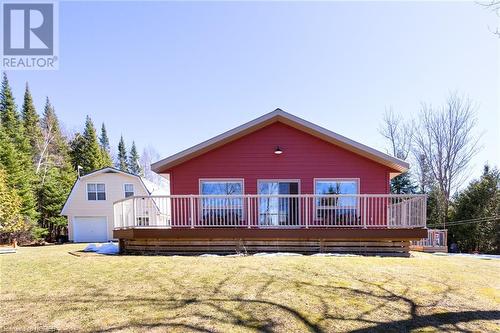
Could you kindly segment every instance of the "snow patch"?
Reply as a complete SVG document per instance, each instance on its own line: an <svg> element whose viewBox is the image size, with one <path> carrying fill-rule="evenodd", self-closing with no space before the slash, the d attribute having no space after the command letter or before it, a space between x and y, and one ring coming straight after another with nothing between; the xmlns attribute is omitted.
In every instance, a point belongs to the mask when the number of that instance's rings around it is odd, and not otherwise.
<svg viewBox="0 0 500 333"><path fill-rule="evenodd" d="M276 253L257 253L252 256L263 256L270 257L287 256L303 256L302 254L296 253L283 253L280 252Z"/></svg>
<svg viewBox="0 0 500 333"><path fill-rule="evenodd" d="M85 252L97 252L98 248L98 245L97 245L93 243L89 244L82 250Z"/></svg>
<svg viewBox="0 0 500 333"><path fill-rule="evenodd" d="M455 253L433 253L433 255L444 256L451 256L466 257L478 259L492 260L493 259L500 259L500 255L477 254Z"/></svg>
<svg viewBox="0 0 500 333"><path fill-rule="evenodd" d="M317 253L312 255L312 256L325 257L357 257L360 255L350 254L344 253L346 254L340 253Z"/></svg>
<svg viewBox="0 0 500 333"><path fill-rule="evenodd" d="M85 252L95 252L99 254L118 254L119 252L119 248L117 244L112 242L110 242L105 244L101 245L93 243L87 245L83 250Z"/></svg>
<svg viewBox="0 0 500 333"><path fill-rule="evenodd" d="M95 251L99 254L118 254L119 252L119 248L117 244L115 243L109 242L111 243L104 244L97 249L99 250Z"/></svg>

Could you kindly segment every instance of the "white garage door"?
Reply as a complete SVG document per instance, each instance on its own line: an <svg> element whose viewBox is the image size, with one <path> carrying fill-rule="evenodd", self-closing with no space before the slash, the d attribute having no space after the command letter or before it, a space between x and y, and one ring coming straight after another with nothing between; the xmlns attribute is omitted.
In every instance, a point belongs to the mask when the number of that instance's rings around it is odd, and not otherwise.
<svg viewBox="0 0 500 333"><path fill-rule="evenodd" d="M107 227L106 217L74 217L73 222L73 234L74 242L105 242L108 240L107 233L108 228Z"/></svg>

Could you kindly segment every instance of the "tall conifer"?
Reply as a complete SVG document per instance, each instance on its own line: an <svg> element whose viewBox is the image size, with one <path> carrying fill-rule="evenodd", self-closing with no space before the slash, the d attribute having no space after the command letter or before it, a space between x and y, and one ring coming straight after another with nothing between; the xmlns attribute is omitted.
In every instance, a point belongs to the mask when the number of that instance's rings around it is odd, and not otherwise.
<svg viewBox="0 0 500 333"><path fill-rule="evenodd" d="M128 161L129 168L129 172L130 172L136 175L142 176L143 172L142 168L140 164L140 157L139 155L134 141L133 140L129 156L129 163Z"/></svg>
<svg viewBox="0 0 500 333"><path fill-rule="evenodd" d="M98 141L95 128L91 119L89 116L87 116L83 133L81 137L80 147L77 148L80 150L80 156L76 159L79 161L79 165L83 168L83 173L88 173L97 169L101 168L105 165L102 160L102 156L100 147Z"/></svg>
<svg viewBox="0 0 500 333"><path fill-rule="evenodd" d="M109 138L108 139L106 128L104 123L102 123L101 129L101 133L99 139L99 143L101 150L101 157L103 165L104 166L111 166L113 165L110 151L110 147Z"/></svg>
<svg viewBox="0 0 500 333"><path fill-rule="evenodd" d="M3 128L2 141L6 141L2 145L8 145L7 149L13 149L12 153L3 152L3 159L4 166L12 185L15 187L22 201L21 212L23 216L35 221L37 217L35 193L33 184L35 180L33 164L33 160L29 143L24 130L6 74L4 72L3 76L0 95L0 122ZM19 166L10 170L9 164L13 167L14 163ZM6 160L16 160L13 163Z"/></svg>
<svg viewBox="0 0 500 333"><path fill-rule="evenodd" d="M127 153L123 137L121 135L118 147L118 151L117 162L116 167L121 170L127 172L129 172L128 166L128 162Z"/></svg>
<svg viewBox="0 0 500 333"><path fill-rule="evenodd" d="M63 231L67 224L67 220L60 216L60 212L76 178L76 173L72 166L69 151L69 146L67 140L62 133L56 113L48 98L47 98L42 120L41 120L43 136L45 138L47 146L44 157L43 166L40 171L40 185L38 189L38 200L40 215L40 225L48 230L51 240L55 240Z"/></svg>
<svg viewBox="0 0 500 333"><path fill-rule="evenodd" d="M33 162L36 163L40 155L42 145L42 141L43 141L39 115L37 114L29 88L28 83L26 83L24 98L21 114L23 127L24 127L25 135L30 145L32 158Z"/></svg>

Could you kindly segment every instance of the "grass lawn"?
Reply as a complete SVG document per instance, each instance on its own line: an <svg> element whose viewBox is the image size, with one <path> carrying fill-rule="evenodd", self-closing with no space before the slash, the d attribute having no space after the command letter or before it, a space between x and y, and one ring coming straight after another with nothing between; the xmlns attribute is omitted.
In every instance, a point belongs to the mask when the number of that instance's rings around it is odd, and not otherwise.
<svg viewBox="0 0 500 333"><path fill-rule="evenodd" d="M68 253L84 248L81 244L32 248L22 248L15 254L0 255L1 292L0 297L0 331L19 332L68 332L77 331L134 332L138 331L167 332L430 332L438 331L469 332L500 332L500 260L483 260L459 257L442 257L419 253L412 258L344 257L214 257L116 256L85 255L78 257Z"/></svg>

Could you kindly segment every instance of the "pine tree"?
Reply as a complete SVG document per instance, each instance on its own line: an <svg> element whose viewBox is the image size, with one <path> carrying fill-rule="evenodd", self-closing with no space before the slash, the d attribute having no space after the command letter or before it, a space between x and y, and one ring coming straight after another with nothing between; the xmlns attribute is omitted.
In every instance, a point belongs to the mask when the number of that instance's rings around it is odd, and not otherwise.
<svg viewBox="0 0 500 333"><path fill-rule="evenodd" d="M7 176L6 181L11 188L15 189L22 181L22 166L20 161L18 158L15 146L14 145L7 135L4 129L4 127L0 122L0 165L5 171Z"/></svg>
<svg viewBox="0 0 500 333"><path fill-rule="evenodd" d="M66 226L67 220L59 215L68 194L76 177L75 171L72 166L67 139L63 136L56 113L48 98L47 99L42 119L41 121L44 140L46 147L42 165L40 169L40 180L38 190L38 202L40 214L40 225L49 231L50 239L54 240L59 236Z"/></svg>
<svg viewBox="0 0 500 333"><path fill-rule="evenodd" d="M15 190L8 185L7 174L4 168L0 167L0 234L4 235L8 238L14 238L16 233L22 232L26 225L23 220L21 213L21 199Z"/></svg>
<svg viewBox="0 0 500 333"><path fill-rule="evenodd" d="M70 153L72 165L74 170L77 170L79 166L82 166L83 162L82 163L83 157L84 139L82 135L80 133L76 133L73 139L69 142L70 148Z"/></svg>
<svg viewBox="0 0 500 333"><path fill-rule="evenodd" d="M416 193L417 187L413 182L409 172L405 172L393 178L390 183L391 189L391 193L398 194L412 194Z"/></svg>
<svg viewBox="0 0 500 333"><path fill-rule="evenodd" d="M449 232L448 237L449 241L457 243L461 251L467 252L478 251L484 253L489 253L500 254L500 223L494 217L500 215L500 171L485 164L482 176L478 179L471 182L461 193L457 195L452 206L451 218L451 222L475 219L483 219L481 222L458 225L450 225L448 228Z"/></svg>
<svg viewBox="0 0 500 333"><path fill-rule="evenodd" d="M72 147L77 149L77 151L73 151L72 155L75 164L75 162L83 168L83 174L85 174L105 166L103 161L100 147L98 141L95 129L91 118L87 115L84 131L81 137L77 137L78 141L73 144Z"/></svg>
<svg viewBox="0 0 500 333"><path fill-rule="evenodd" d="M129 172L127 154L125 144L123 138L123 136L121 136L118 147L118 154L116 166L119 169L126 172Z"/></svg>
<svg viewBox="0 0 500 333"><path fill-rule="evenodd" d="M139 161L140 160L140 156L139 155L134 141L133 140L129 156L128 163L129 172L136 175L143 176L143 171Z"/></svg>
<svg viewBox="0 0 500 333"><path fill-rule="evenodd" d="M68 169L52 167L47 170L44 179L44 184L40 188L38 194L39 199L40 219L41 224L44 228L48 229L51 240L55 240L63 233L64 229L67 225L67 219L61 216L60 213L66 199L69 194L72 184L72 179L74 179L74 172L69 174Z"/></svg>
<svg viewBox="0 0 500 333"><path fill-rule="evenodd" d="M5 73L3 73L2 83L0 97L0 120L4 127L6 135L14 140L14 142L18 142L21 134L19 130L20 130L21 124L12 92L9 83L8 79Z"/></svg>
<svg viewBox="0 0 500 333"><path fill-rule="evenodd" d="M111 166L113 165L110 151L110 147L109 138L108 139L106 128L104 123L102 123L101 130L101 134L99 138L99 143L101 150L101 157L103 165L104 166Z"/></svg>
<svg viewBox="0 0 500 333"><path fill-rule="evenodd" d="M3 128L3 136L2 141L11 142L3 144L9 146L7 149L13 149L11 153L3 152L3 164L12 185L17 191L21 199L21 213L27 218L33 221L37 219L36 202L34 190L32 185L35 181L33 162L30 145L25 133L6 74L3 74L2 85L0 95L0 122ZM14 167L15 163L19 167Z"/></svg>
<svg viewBox="0 0 500 333"><path fill-rule="evenodd" d="M31 152L33 160L36 163L39 157L42 144L42 134L40 126L40 119L38 115L34 106L30 90L29 89L28 83L26 83L23 106L21 115L22 117L22 122L26 136L29 142L31 148Z"/></svg>

